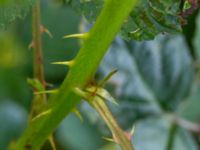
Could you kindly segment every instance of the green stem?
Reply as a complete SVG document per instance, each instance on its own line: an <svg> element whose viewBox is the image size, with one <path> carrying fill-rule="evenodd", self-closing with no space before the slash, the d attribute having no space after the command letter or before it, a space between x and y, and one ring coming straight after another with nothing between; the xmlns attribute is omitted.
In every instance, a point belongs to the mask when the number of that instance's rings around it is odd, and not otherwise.
<svg viewBox="0 0 200 150"><path fill-rule="evenodd" d="M35 6L33 6L32 15L32 27L33 45L33 62L34 78L36 78L44 85L45 82L44 77L43 60L42 51L42 47L41 32L40 28L41 30L40 13L40 2L41 1L37 0Z"/></svg>
<svg viewBox="0 0 200 150"><path fill-rule="evenodd" d="M44 90L45 89L45 85L44 72L43 66L42 45L41 31L40 6L40 0L37 0L35 5L33 6L32 11L32 30L33 54L33 77L39 81L43 86ZM32 103L31 113L30 115L30 119L34 117L40 113L46 103L46 94L42 94L38 95L34 95Z"/></svg>
<svg viewBox="0 0 200 150"><path fill-rule="evenodd" d="M74 89L74 93L75 93L87 101L100 115L112 133L113 137L113 141L120 145L120 146L122 149L123 150L134 150L134 149L131 142L131 135L128 135L128 133L126 133L121 129L116 121L113 116L106 104L102 98L98 96L90 95L92 94L88 92L80 89L81 88L76 88Z"/></svg>
<svg viewBox="0 0 200 150"><path fill-rule="evenodd" d="M41 27L40 8L40 0L37 0L35 5L33 6L32 13L32 28L33 46L33 74L34 78L38 80L43 86L44 91L45 89L46 83L45 81L43 63L42 44L42 39L41 34L42 36ZM34 95L32 105L30 116L30 118L31 120L39 114L40 114L42 110L45 106L47 103L47 96L45 92L44 94ZM53 150L56 150L56 148L53 137L53 134L51 134L48 138Z"/></svg>
<svg viewBox="0 0 200 150"><path fill-rule="evenodd" d="M97 97L93 98L95 99L90 100L90 102L91 104L100 115L103 119L111 131L113 135L113 137L116 143L119 144L122 150L134 150L133 146L132 145L130 138L129 140L128 138L119 126L109 110L107 106L103 100Z"/></svg>
<svg viewBox="0 0 200 150"><path fill-rule="evenodd" d="M174 141L175 135L177 129L177 125L173 123L170 128L169 131L168 137L167 140L166 150L173 150Z"/></svg>
<svg viewBox="0 0 200 150"><path fill-rule="evenodd" d="M100 62L107 50L110 44L119 30L125 19L136 4L137 0L106 0L103 9L101 13L83 44L83 45L74 61L74 63L59 90L57 94L51 96L48 105L41 116L30 124L16 144L16 150L24 150L27 144L31 149L35 150L39 149L45 140L63 119L76 105L81 99L72 91L76 87L82 87L86 85L92 78L97 69Z"/></svg>

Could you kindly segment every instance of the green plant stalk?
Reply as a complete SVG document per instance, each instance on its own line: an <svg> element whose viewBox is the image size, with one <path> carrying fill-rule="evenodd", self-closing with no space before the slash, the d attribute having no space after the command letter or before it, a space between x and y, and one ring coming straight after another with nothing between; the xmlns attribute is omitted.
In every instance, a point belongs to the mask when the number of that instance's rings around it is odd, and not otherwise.
<svg viewBox="0 0 200 150"><path fill-rule="evenodd" d="M33 74L34 78L38 80L42 85L44 90L45 90L46 83L45 81L43 63L42 44L42 37L41 26L40 7L40 0L37 0L35 4L32 9L32 28L33 46ZM46 93L44 93L40 94L34 95L31 108L31 112L29 117L29 121L30 121L34 118L39 114L40 114L42 110L45 106L47 103L47 97ZM56 149L54 141L52 133L48 138L53 150L57 150ZM41 91L37 91L35 92L39 92Z"/></svg>
<svg viewBox="0 0 200 150"><path fill-rule="evenodd" d="M41 32L40 27L41 29L40 14L40 0L36 0L35 4L32 9L32 35L33 41L32 39L33 45L33 77L38 80L42 84L44 89L45 89L45 84L44 73L43 64L42 45ZM31 113L30 115L30 119L34 117L39 114L42 110L46 103L46 94L41 94L39 95L34 95L32 103Z"/></svg>
<svg viewBox="0 0 200 150"><path fill-rule="evenodd" d="M122 131L122 130L117 123L112 115L104 101L100 98L98 97L96 97L90 100L90 102L91 104L100 115L103 119L104 121L107 125L112 133L114 139L117 144L119 144L122 150L134 150L133 146L132 145L131 140L126 136L124 131Z"/></svg>
<svg viewBox="0 0 200 150"><path fill-rule="evenodd" d="M104 121L112 133L113 138L113 142L119 144L122 149L123 150L134 150L133 145L132 145L130 137L132 135L128 135L128 133L126 133L121 129L116 121L113 116L106 104L102 98L96 95L94 95L86 91L84 91L79 88L75 88L74 91L76 94L80 96L84 99L97 111Z"/></svg>
<svg viewBox="0 0 200 150"><path fill-rule="evenodd" d="M74 63L59 90L57 94L51 96L48 105L41 116L37 119L32 122L27 128L21 137L17 142L14 149L21 150L26 149L27 146L30 149L35 150L39 149L45 140L62 120L76 105L81 99L73 92L74 87L84 87L93 77L100 62L102 58L106 52L110 44L119 30L125 19L136 4L137 0L106 0L105 4L101 13L93 27L90 31L88 36L74 61Z"/></svg>
<svg viewBox="0 0 200 150"><path fill-rule="evenodd" d="M43 62L42 47L41 33L40 10L40 0L37 0L35 5L33 6L32 15L32 27L33 45L33 62L34 78L37 78L44 86L45 81L44 76Z"/></svg>

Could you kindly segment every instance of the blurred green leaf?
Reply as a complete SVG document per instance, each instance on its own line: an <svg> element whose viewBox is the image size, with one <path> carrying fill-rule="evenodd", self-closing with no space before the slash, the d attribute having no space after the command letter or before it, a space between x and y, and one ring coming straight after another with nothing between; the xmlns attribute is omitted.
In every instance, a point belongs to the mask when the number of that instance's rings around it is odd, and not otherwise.
<svg viewBox="0 0 200 150"><path fill-rule="evenodd" d="M28 108L30 105L31 94L27 84L26 81L26 76L18 69L6 70L2 70L1 68L0 73L0 100L5 99L13 99L24 106L28 109Z"/></svg>
<svg viewBox="0 0 200 150"><path fill-rule="evenodd" d="M122 28L121 32L122 36L126 39L145 40L149 40L154 38L157 34L164 33L176 33L182 31L180 23L180 17L178 14L180 11L180 0L167 0L169 1L163 0L140 0L137 5L136 9L133 10L128 18L125 22L123 27ZM85 16L88 21L93 22L95 22L94 21L98 15L103 5L104 1L102 0L69 0L71 1L66 1L67 3L84 16Z"/></svg>
<svg viewBox="0 0 200 150"><path fill-rule="evenodd" d="M2 150L6 150L6 148L10 142L14 142L19 136L22 132L26 125L27 115L26 111L23 108L16 104L12 102L7 100L8 101L0 101L0 139L0 149Z"/></svg>
<svg viewBox="0 0 200 150"><path fill-rule="evenodd" d="M181 27L179 19L180 19L178 15L177 14L179 10L179 5L180 1L178 0L172 1L160 0L162 1L148 0L150 1L144 0L140 0L137 9L134 9L130 15L130 16L122 28L122 35L127 39L143 40L147 40L154 39L154 38L157 34L164 33L177 33L182 31Z"/></svg>
<svg viewBox="0 0 200 150"><path fill-rule="evenodd" d="M83 14L84 18L85 16L87 20L91 22L94 22L99 14L103 6L104 1L102 0L65 0L67 3L68 4L72 6L72 8L74 8L78 13Z"/></svg>
<svg viewBox="0 0 200 150"><path fill-rule="evenodd" d="M0 1L1 2L0 5L0 28L4 28L10 23L16 19L20 18L20 19L25 17L28 12L29 12L30 8L30 7L34 2L36 0L7 0L9 1L2 0L4 1Z"/></svg>
<svg viewBox="0 0 200 150"><path fill-rule="evenodd" d="M0 100L3 99L13 99L18 102L19 102L25 106L29 106L30 100L29 102L30 96L30 92L27 85L26 81L26 77L25 68L28 61L27 55L27 51L21 46L19 42L14 36L12 37L11 33L7 31L8 32L1 32L0 35L0 46L1 44L0 53L0 57L1 55L0 62Z"/></svg>
<svg viewBox="0 0 200 150"><path fill-rule="evenodd" d="M84 120L84 122L81 122L78 118L73 115L69 115L68 117L64 119L64 120L61 124L56 135L57 139L59 139L60 143L65 149L76 150L95 150L102 146L103 140L99 132L98 133L94 126L90 125L87 120Z"/></svg>
<svg viewBox="0 0 200 150"><path fill-rule="evenodd" d="M200 58L200 41L199 43L200 39L200 12L199 14L196 21L196 25L197 29L196 28L195 36L193 42L195 49L196 54L199 60Z"/></svg>
<svg viewBox="0 0 200 150"><path fill-rule="evenodd" d="M114 92L118 97L119 107L114 108L115 115L120 119L124 126L131 126L130 122L132 122L136 119L141 119L146 116L157 114L160 110L171 111L175 111L177 107L189 94L192 82L193 74L192 62L183 38L180 36L158 36L154 41L138 42L133 42L125 43L122 39L118 38L114 41L109 51L105 57L101 64L100 70L104 75L114 69L118 69L118 73L110 79L110 83L114 85Z"/></svg>
<svg viewBox="0 0 200 150"><path fill-rule="evenodd" d="M199 104L200 90L199 83L198 79L194 81L194 83L192 91L190 95L185 102L181 105L180 106L177 112L179 116L187 120L194 122L199 122L200 118L200 113ZM200 37L200 13L199 13L196 18L192 18L195 19L196 19L196 25L195 34L194 38L192 37L191 32L188 32L188 36L189 38L193 43L196 56L197 60L196 64L195 62L196 72L196 77L199 78L199 67L200 49L199 51L200 43L199 45ZM187 29L190 31L191 28Z"/></svg>
<svg viewBox="0 0 200 150"><path fill-rule="evenodd" d="M200 111L199 107L200 103L199 99L200 97L200 87L199 83L195 83L193 87L193 89L191 93L191 96L181 105L180 106L178 110L177 109L177 114L181 117L187 120L194 122L196 122L196 123L200 121Z"/></svg>
<svg viewBox="0 0 200 150"><path fill-rule="evenodd" d="M0 43L1 47L0 52L1 57L0 62L0 67L2 68L9 69L7 68L17 67L25 65L27 61L26 54L23 50L24 50L22 46L18 43L20 42L8 32L0 32Z"/></svg>
<svg viewBox="0 0 200 150"><path fill-rule="evenodd" d="M195 32L195 36L193 40L194 50L195 48L195 53L197 57L197 61L195 65L196 69L196 75L197 79L194 82L192 91L190 95L185 102L181 105L177 111L178 115L183 118L190 121L198 123L200 119L200 110L198 106L199 106L200 102L199 100L200 96L200 92L199 75L199 68L200 50L199 48L200 46L200 12L196 20L196 27L197 27Z"/></svg>
<svg viewBox="0 0 200 150"><path fill-rule="evenodd" d="M141 121L136 124L136 128L134 133L133 140L132 138L135 148L135 149L142 150L163 150L167 149L165 148L167 143L168 133L170 129L170 121L168 117L160 117L156 118L150 118L143 121ZM178 128L175 133L174 138L175 138L173 142L173 149L171 150L197 150L199 149L194 139L189 132L186 131L180 128Z"/></svg>

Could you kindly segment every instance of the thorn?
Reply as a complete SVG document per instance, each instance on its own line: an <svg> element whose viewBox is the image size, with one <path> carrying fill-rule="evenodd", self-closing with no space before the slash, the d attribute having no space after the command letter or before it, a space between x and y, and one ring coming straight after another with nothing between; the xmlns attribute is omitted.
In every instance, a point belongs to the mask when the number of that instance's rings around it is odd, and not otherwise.
<svg viewBox="0 0 200 150"><path fill-rule="evenodd" d="M119 105L113 96L106 90L102 88L100 88L99 90L98 88L97 94L98 96L105 100L107 100L116 105Z"/></svg>
<svg viewBox="0 0 200 150"><path fill-rule="evenodd" d="M49 30L42 25L40 27L40 31L41 33L45 33L51 38L53 38L53 36Z"/></svg>
<svg viewBox="0 0 200 150"><path fill-rule="evenodd" d="M83 118L80 112L75 108L73 108L72 111L81 121L82 122L83 122Z"/></svg>
<svg viewBox="0 0 200 150"><path fill-rule="evenodd" d="M45 87L50 87L51 88L55 86L51 83L45 82Z"/></svg>
<svg viewBox="0 0 200 150"><path fill-rule="evenodd" d="M30 49L34 48L34 44L35 46L33 39L29 45L28 46L29 51Z"/></svg>
<svg viewBox="0 0 200 150"><path fill-rule="evenodd" d="M103 79L103 80L98 83L99 86L102 87L106 84L106 83L117 71L117 69L113 70Z"/></svg>
<svg viewBox="0 0 200 150"><path fill-rule="evenodd" d="M51 32L47 29L45 27L45 31L44 32L51 38L53 38L53 36Z"/></svg>
<svg viewBox="0 0 200 150"><path fill-rule="evenodd" d="M29 86L30 84L30 87L37 91L44 91L45 90L41 82L37 79L33 78L34 79L28 78L27 77L27 82Z"/></svg>
<svg viewBox="0 0 200 150"><path fill-rule="evenodd" d="M50 114L52 111L51 109L48 110L43 112L38 115L31 120L33 121L43 116Z"/></svg>
<svg viewBox="0 0 200 150"><path fill-rule="evenodd" d="M114 142L115 143L114 139L105 137L102 137L103 139L109 142Z"/></svg>
<svg viewBox="0 0 200 150"><path fill-rule="evenodd" d="M86 91L92 94L92 95L96 95L103 100L107 100L116 105L118 105L117 101L116 101L110 93L105 89L100 87L92 86L93 87L86 88Z"/></svg>
<svg viewBox="0 0 200 150"><path fill-rule="evenodd" d="M135 130L135 126L133 126L130 132L124 132L126 137L127 137L130 142L132 138Z"/></svg>
<svg viewBox="0 0 200 150"><path fill-rule="evenodd" d="M130 132L131 135L133 136L135 130L135 126L133 126Z"/></svg>
<svg viewBox="0 0 200 150"><path fill-rule="evenodd" d="M38 94L54 94L58 92L58 90L56 89L52 89L54 90L47 90L36 92L33 93L37 95Z"/></svg>
<svg viewBox="0 0 200 150"><path fill-rule="evenodd" d="M57 62L53 62L50 64L61 65L65 65L71 67L74 63L74 61L72 59L71 61L67 61Z"/></svg>
<svg viewBox="0 0 200 150"><path fill-rule="evenodd" d="M128 33L132 34L136 34L142 30L143 29L139 28L137 29Z"/></svg>
<svg viewBox="0 0 200 150"><path fill-rule="evenodd" d="M69 38L76 38L83 39L87 38L88 34L89 33L80 33L76 34L72 34L63 36L64 39Z"/></svg>

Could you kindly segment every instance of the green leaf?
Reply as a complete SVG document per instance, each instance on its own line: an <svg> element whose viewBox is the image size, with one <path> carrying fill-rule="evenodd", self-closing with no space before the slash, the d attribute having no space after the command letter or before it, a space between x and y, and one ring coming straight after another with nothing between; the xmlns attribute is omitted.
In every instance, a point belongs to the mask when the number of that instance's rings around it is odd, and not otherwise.
<svg viewBox="0 0 200 150"><path fill-rule="evenodd" d="M90 125L87 120L83 122L82 122L75 116L70 114L69 116L62 121L56 135L57 138L64 147L65 149L82 150L95 150L99 148L102 144L103 141L100 134L95 127L95 126ZM77 132L74 132L75 131Z"/></svg>
<svg viewBox="0 0 200 150"><path fill-rule="evenodd" d="M196 21L196 25L197 29L196 28L195 36L193 42L195 48L195 52L199 60L200 58L200 51L199 46L200 48L200 41L199 43L200 39L200 12L199 14Z"/></svg>
<svg viewBox="0 0 200 150"><path fill-rule="evenodd" d="M198 79L196 81L195 79L194 82L191 94L190 95L185 102L181 105L180 106L178 110L177 109L177 114L181 117L192 122L194 122L198 123L200 119L200 110L198 106L200 105L199 96L200 98L200 84ZM196 62L196 74L197 78L200 78L199 77L199 68L200 52L200 48L199 50L200 44L200 12L196 20L196 30L195 35L193 41L197 61Z"/></svg>
<svg viewBox="0 0 200 150"><path fill-rule="evenodd" d="M180 0L149 0L149 5L154 9L158 11L163 13L167 12L169 14L174 15L178 11L180 3Z"/></svg>
<svg viewBox="0 0 200 150"><path fill-rule="evenodd" d="M27 112L21 107L15 103L10 101L0 101L0 123L1 121L0 128L0 149L3 150L7 149L7 147L10 142L14 142L19 136L22 132L26 125L27 116Z"/></svg>
<svg viewBox="0 0 200 150"><path fill-rule="evenodd" d="M199 123L200 117L200 110L198 106L199 106L200 102L199 103L200 92L200 88L199 79L198 81L199 75L199 68L200 52L199 48L200 46L199 42L200 38L200 13L198 13L196 19L196 26L194 38L192 38L192 36L191 31L187 32L189 33L188 36L191 40L194 47L195 54L196 58L195 67L196 70L195 75L197 77L196 81L195 79L194 81L191 94L190 95L185 102L181 105L179 107L177 111L177 114L182 118L191 123L197 123L197 124L193 124L198 126L198 121ZM189 6L188 6L186 7L191 7Z"/></svg>
<svg viewBox="0 0 200 150"><path fill-rule="evenodd" d="M111 70L118 69L118 72L110 79L111 83L115 85L114 89L115 93L118 97L114 96L118 101L120 109L114 109L118 118L124 118L119 120L123 126L132 126L133 121L149 116L154 115L163 111L175 111L180 103L188 96L191 87L193 75L193 71L191 58L189 54L183 38L180 36L165 36L161 35L163 36L158 36L155 40L151 41L141 42L132 42L126 43L118 37L113 43L109 51L105 57L101 64L100 70L104 75Z"/></svg>
<svg viewBox="0 0 200 150"><path fill-rule="evenodd" d="M190 95L187 99L179 108L177 112L178 115L183 118L192 122L198 123L200 119L200 110L198 106L200 105L200 100L199 102L200 94L200 84L198 79L196 81L195 79L194 83L191 94ZM196 72L197 78L199 78L199 68L200 52L200 48L199 50L200 44L200 12L196 20L196 29L195 36L193 40L194 47L195 49L195 53L197 57L196 66L197 68Z"/></svg>
<svg viewBox="0 0 200 150"><path fill-rule="evenodd" d="M181 27L179 21L179 17L177 14L179 10L179 6L176 1L167 2L163 1L154 1L156 0L149 1L145 0L141 0L138 5L137 9L134 9L130 15L128 19L125 23L122 29L122 34L125 39L145 40L149 40L154 39L154 38L157 34L164 33L162 34L169 33L176 33L181 32ZM171 7L174 8L170 11L167 7ZM161 9L164 8L165 6L165 9Z"/></svg>
<svg viewBox="0 0 200 150"><path fill-rule="evenodd" d="M200 97L200 87L199 83L195 83L192 90L191 94L183 104L178 108L177 113L180 117L185 119L189 121L198 123L200 119L200 111L199 107L200 103L199 99Z"/></svg>
<svg viewBox="0 0 200 150"><path fill-rule="evenodd" d="M160 117L156 118L150 118L143 121L138 122L136 126L136 129L134 134L133 139L132 139L136 149L141 150L139 149L146 150L165 150L166 148L168 133L170 129L170 122L169 118L165 117ZM185 130L178 128L175 133L174 136L173 146L172 150L197 150L199 149L196 142L195 141L191 134Z"/></svg>
<svg viewBox="0 0 200 150"><path fill-rule="evenodd" d="M21 46L17 39L12 37L8 32L1 32L0 35L0 57L1 55L0 62L0 99L12 99L25 106L29 106L30 102L31 101L27 101L31 98L31 94L26 82L27 75L24 70L25 64L29 63L28 62L27 56L28 56L27 52L28 52L26 49Z"/></svg>
<svg viewBox="0 0 200 150"><path fill-rule="evenodd" d="M18 19L24 18L29 11L30 10L30 6L32 5L35 0L11 0L7 1L3 0L2 2L1 0L0 7L0 28L4 28L10 23L16 19L20 18Z"/></svg>
<svg viewBox="0 0 200 150"><path fill-rule="evenodd" d="M72 6L75 10L81 14L83 14L84 18L85 16L87 20L91 22L94 22L99 14L103 6L104 2L103 0L65 0L67 3L68 4Z"/></svg>
<svg viewBox="0 0 200 150"><path fill-rule="evenodd" d="M178 14L180 12L179 8L180 2L180 0L146 0L140 0L137 5L136 9L133 10L130 15L124 23L124 25L122 28L121 32L122 36L126 39L145 40L149 40L154 38L157 34L164 33L174 33L181 32L180 17ZM103 5L103 0L73 0L66 2L70 5L76 10L80 13L90 22L94 22L94 21L98 15Z"/></svg>

